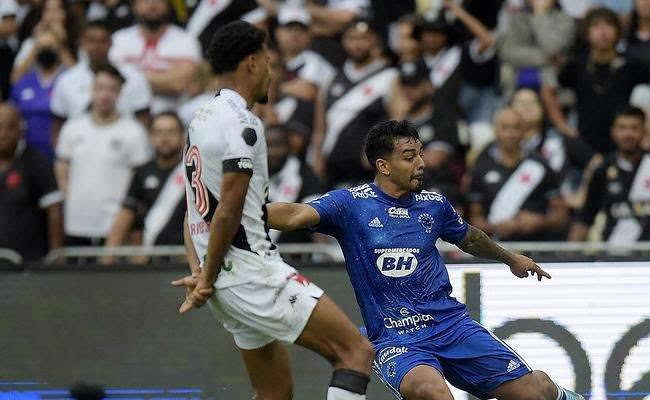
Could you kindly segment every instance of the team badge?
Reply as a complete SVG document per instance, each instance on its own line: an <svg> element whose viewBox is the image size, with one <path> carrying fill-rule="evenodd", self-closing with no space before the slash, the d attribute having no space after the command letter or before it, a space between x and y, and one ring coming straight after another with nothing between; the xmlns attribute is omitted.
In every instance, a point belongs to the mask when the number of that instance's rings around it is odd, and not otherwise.
<svg viewBox="0 0 650 400"><path fill-rule="evenodd" d="M426 233L431 233L433 226L434 221L432 216L431 215L427 213L422 213L418 218L419 223L424 227Z"/></svg>

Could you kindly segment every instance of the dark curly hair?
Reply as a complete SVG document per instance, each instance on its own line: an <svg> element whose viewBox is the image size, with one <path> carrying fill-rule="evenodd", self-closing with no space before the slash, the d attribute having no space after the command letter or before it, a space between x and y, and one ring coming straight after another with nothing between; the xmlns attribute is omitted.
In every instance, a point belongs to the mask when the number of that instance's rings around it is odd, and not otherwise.
<svg viewBox="0 0 650 400"><path fill-rule="evenodd" d="M401 138L410 138L420 140L418 132L414 125L405 120L400 121L394 120L391 120L378 123L371 128L367 136L365 146L365 153L372 168L376 173L376 163L377 159L387 157L394 150L396 142Z"/></svg>
<svg viewBox="0 0 650 400"><path fill-rule="evenodd" d="M266 33L247 22L243 21L233 21L220 28L214 35L207 51L207 57L213 70L216 74L220 74L234 71L242 60L248 56L257 52L262 49L266 39Z"/></svg>

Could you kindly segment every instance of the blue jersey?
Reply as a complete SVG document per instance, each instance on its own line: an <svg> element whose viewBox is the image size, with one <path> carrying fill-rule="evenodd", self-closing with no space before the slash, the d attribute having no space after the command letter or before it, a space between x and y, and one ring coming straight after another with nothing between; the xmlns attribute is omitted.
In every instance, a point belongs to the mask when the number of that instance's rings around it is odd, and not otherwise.
<svg viewBox="0 0 650 400"><path fill-rule="evenodd" d="M466 236L468 226L456 212L447 199L438 193L425 191L411 193L407 197L396 199L384 193L375 184L365 184L359 187L332 191L309 203L320 214L320 223L312 229L333 236L339 241L345 257L347 269L370 340L376 344L392 342L412 343L437 335L467 315L465 306L450 295L452 289L444 262L435 245L437 238L456 244Z"/></svg>

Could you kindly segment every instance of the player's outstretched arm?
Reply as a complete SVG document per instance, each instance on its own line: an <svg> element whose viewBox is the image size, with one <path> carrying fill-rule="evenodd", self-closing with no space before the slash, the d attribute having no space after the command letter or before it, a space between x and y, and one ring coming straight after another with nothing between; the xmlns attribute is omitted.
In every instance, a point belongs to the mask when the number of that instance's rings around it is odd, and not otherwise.
<svg viewBox="0 0 650 400"><path fill-rule="evenodd" d="M465 238L460 242L456 246L465 252L474 256L502 262L509 266L512 273L519 278L536 275L540 282L543 276L551 280L551 276L546 272L531 259L523 255L512 252L500 246L481 230L470 225Z"/></svg>
<svg viewBox="0 0 650 400"><path fill-rule="evenodd" d="M270 229L274 229L282 231L288 231L315 226L320 222L320 216L314 208L306 204L298 203L289 203L275 202L266 204L267 212L267 224Z"/></svg>

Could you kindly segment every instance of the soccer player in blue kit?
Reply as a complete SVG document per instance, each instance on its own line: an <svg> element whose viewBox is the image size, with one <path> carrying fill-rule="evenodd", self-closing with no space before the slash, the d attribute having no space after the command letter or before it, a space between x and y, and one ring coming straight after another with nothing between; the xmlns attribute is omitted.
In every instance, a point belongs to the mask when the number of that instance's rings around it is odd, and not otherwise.
<svg viewBox="0 0 650 400"><path fill-rule="evenodd" d="M407 121L389 121L378 124L371 129L366 140L366 155L375 172L375 182L348 189L334 190L307 204L285 203L267 203L268 227L285 231L307 227L335 237L342 247L348 272L370 340L376 349L374 370L397 397L409 400L449 400L453 397L443 377L455 386L481 399L496 398L502 400L585 400L580 395L557 385L542 371L533 371L517 353L469 317L466 306L450 296L452 289L444 262L435 245L438 238L456 245L462 250L475 256L499 261L507 264L514 275L520 278L537 275L538 280L551 277L528 257L508 251L495 243L482 231L466 223L442 194L420 190L424 167L421 143L416 129Z"/></svg>

